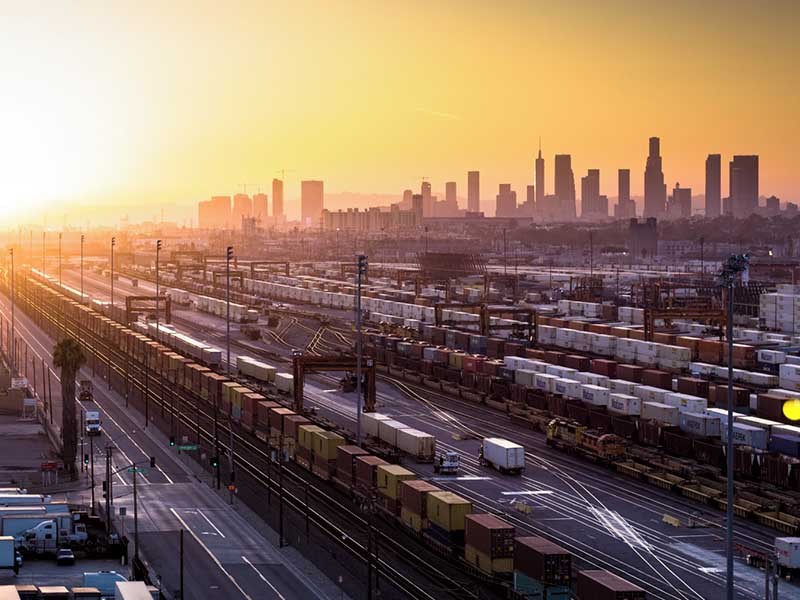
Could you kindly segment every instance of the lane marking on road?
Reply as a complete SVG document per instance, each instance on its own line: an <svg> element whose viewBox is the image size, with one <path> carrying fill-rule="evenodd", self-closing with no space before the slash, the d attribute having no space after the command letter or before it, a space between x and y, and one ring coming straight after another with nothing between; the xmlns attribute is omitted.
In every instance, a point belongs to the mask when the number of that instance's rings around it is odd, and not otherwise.
<svg viewBox="0 0 800 600"><path fill-rule="evenodd" d="M226 537L216 525L200 510L196 512L207 521L220 537L224 538Z"/></svg>
<svg viewBox="0 0 800 600"><path fill-rule="evenodd" d="M221 563L195 532L194 532L180 516L174 508L169 509L176 518L196 541L200 544L216 565L227 577L242 595L242 596L248 600L254 600L250 595L246 593L233 576L223 567Z"/></svg>
<svg viewBox="0 0 800 600"><path fill-rule="evenodd" d="M504 491L500 494L507 496L526 495L549 495L554 493L553 490L526 490L522 491Z"/></svg>
<svg viewBox="0 0 800 600"><path fill-rule="evenodd" d="M285 598L277 589L255 566L255 565L244 556L241 556L242 560L246 562L258 575L273 591L277 596L281 600L285 600Z"/></svg>

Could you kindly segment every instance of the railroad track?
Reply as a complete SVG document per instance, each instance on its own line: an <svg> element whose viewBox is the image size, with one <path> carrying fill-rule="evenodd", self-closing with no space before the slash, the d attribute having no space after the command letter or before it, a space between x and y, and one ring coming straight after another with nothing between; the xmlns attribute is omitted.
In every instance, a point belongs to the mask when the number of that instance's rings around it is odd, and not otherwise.
<svg viewBox="0 0 800 600"><path fill-rule="evenodd" d="M120 377L125 377L139 393L146 396L153 406L165 409L169 398L170 410L174 410L173 400L178 404L178 424L183 423L188 431L195 432L199 441L212 448L216 439L218 447L233 455L235 464L263 486L266 475L267 486L273 486L269 471L273 464L271 455L247 436L229 428L223 420L217 420L217 436L213 434L209 426L200 423L213 423L214 417L200 408L202 400L196 397L191 404L168 383L162 382L157 374L147 369L152 385L143 384L145 367L134 360L127 360L119 355L119 351L95 334L80 330L83 344ZM408 548L397 542L394 536L378 529L377 533L382 549L382 557L387 553L401 560L401 564L412 565L418 574L427 574L428 588L423 588L398 570L384 558L374 557L384 577L413 598L436 598L431 592L457 591L456 596L467 598L476 597L469 584L456 581L419 556L418 549ZM367 552L366 546L353 537L353 531L366 528L367 522L364 517L336 499L327 491L312 483L307 479L287 469L284 474L293 478L296 484L313 492L315 500L321 507L325 507L325 514L319 509L309 509L307 503L297 495L287 494L288 505L299 511L309 511L314 524L357 557L363 559ZM53 329L62 330L76 338L79 333L77 325L71 317L63 320L53 318L51 314L58 314L54 306L42 308L39 314ZM29 310L36 301L21 294L17 297L26 303ZM119 359L128 363L134 370L128 374L119 364ZM336 525L331 515L348 520L348 525ZM268 492L275 493L272 487L268 487ZM190 413L194 413L195 419L190 419ZM225 443L229 437L233 444ZM155 392L158 386L162 394Z"/></svg>

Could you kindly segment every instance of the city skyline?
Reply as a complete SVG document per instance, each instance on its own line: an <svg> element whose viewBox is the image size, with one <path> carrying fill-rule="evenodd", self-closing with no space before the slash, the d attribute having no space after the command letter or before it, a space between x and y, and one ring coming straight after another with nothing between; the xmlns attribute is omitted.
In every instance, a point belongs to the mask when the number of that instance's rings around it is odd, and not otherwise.
<svg viewBox="0 0 800 600"><path fill-rule="evenodd" d="M730 12L725 2L678 2L641 12L634 2L556 6L511 2L500 12L488 4L470 3L460 10L450 1L429 5L414 1L391 7L329 6L304 1L283 5L244 2L232 16L210 5L169 4L141 3L135 12L123 4L76 11L65 5L52 7L52 18L42 21L25 3L8 4L0 55L7 88L17 92L0 100L4 130L11 140L1 154L8 219L17 223L24 207L41 209L49 224L86 221L77 207L90 207L91 222L114 218L119 206L138 209L137 219L161 213L176 220L190 218L197 200L241 191L240 182L259 183L266 194L274 177L284 178L287 218L299 216L300 180L323 179L329 192L398 193L427 176L439 193L453 179L466 191L465 171L481 171L482 210L490 211L499 183L510 183L521 198L530 183L540 135L548 164L555 154L570 153L576 178L593 168L601 170L601 194L615 197L617 169L631 169L631 195L642 195L643 139L661 137L664 178L702 193L706 155L760 155L760 189L785 201L800 200L800 184L793 167L793 142L800 134L794 107L800 104L800 88L791 57L798 55L793 2L773 2L769 11L745 4ZM190 51L202 37L216 40L214 50ZM515 49L511 54L495 43L500 31ZM769 112L756 110L767 88L771 99ZM590 61L584 43L590 33L593 41ZM547 175L545 193L552 193L552 177ZM728 168L723 168L723 190L727 190ZM444 34L435 23L450 23ZM412 90L424 90L422 102Z"/></svg>

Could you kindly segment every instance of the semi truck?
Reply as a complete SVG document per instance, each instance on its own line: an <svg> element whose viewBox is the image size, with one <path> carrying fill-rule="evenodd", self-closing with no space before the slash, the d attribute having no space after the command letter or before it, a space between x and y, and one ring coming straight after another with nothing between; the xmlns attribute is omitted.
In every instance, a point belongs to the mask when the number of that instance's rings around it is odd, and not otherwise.
<svg viewBox="0 0 800 600"><path fill-rule="evenodd" d="M14 493L12 494L0 494L0 507L5 506L22 506L41 505L49 503L52 499L51 495L31 494L24 494Z"/></svg>
<svg viewBox="0 0 800 600"><path fill-rule="evenodd" d="M29 515L4 516L0 522L0 534L4 535L19 536L42 523L54 522L61 527L69 528L73 518L72 514L66 513L55 515L43 515L39 514Z"/></svg>
<svg viewBox="0 0 800 600"><path fill-rule="evenodd" d="M481 466L490 466L502 473L513 474L519 474L525 469L525 452L524 447L520 445L501 438L484 438L482 444L479 459Z"/></svg>
<svg viewBox="0 0 800 600"><path fill-rule="evenodd" d="M55 518L43 521L21 532L15 536L17 548L25 554L44 554L55 553L59 548L85 545L89 540L86 524L75 520L72 515L60 515Z"/></svg>
<svg viewBox="0 0 800 600"><path fill-rule="evenodd" d="M100 435L102 431L101 428L100 412L95 410L87 410L85 413L85 431L88 436L93 436Z"/></svg>

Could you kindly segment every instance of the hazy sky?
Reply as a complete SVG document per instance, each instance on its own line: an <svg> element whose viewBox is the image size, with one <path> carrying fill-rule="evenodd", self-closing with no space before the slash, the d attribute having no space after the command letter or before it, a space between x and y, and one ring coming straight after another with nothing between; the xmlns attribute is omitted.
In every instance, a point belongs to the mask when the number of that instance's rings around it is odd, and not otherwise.
<svg viewBox="0 0 800 600"><path fill-rule="evenodd" d="M577 186L588 168L600 168L602 192L616 196L616 168L631 168L633 194L641 194L648 135L660 135L669 190L678 181L702 194L704 159L709 152L722 152L725 169L732 153L761 155L761 193L800 201L796 162L800 97L800 1L560 1L386 1L126 2L0 1L0 180L5 215L13 219L48 206L48 222L84 222L95 215L74 209L75 203L143 207L132 219L150 217L164 207L166 216L189 216L187 206L214 193L235 192L240 183L267 183L285 167L289 198L297 196L299 178L323 178L327 191L399 192L429 176L436 191L452 178L465 196L467 169L481 170L484 207L492 211L498 182L511 182L523 200L540 135L547 164L547 192L553 192L553 153L572 153Z"/></svg>

